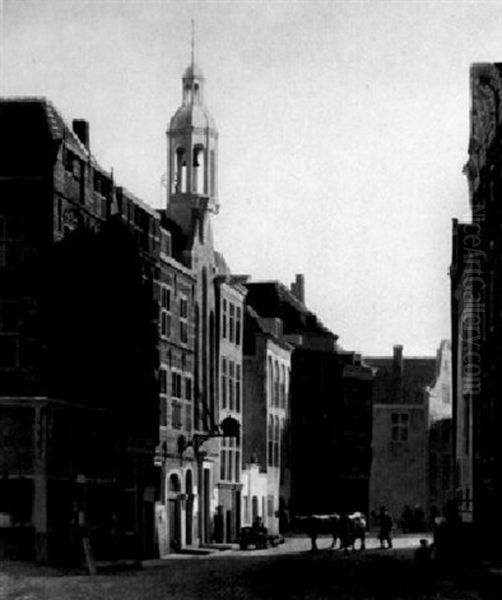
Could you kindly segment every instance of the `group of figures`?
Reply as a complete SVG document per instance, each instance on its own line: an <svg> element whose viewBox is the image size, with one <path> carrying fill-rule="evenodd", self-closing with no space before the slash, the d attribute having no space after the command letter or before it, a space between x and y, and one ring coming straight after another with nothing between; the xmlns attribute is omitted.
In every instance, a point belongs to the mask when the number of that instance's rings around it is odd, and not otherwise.
<svg viewBox="0 0 502 600"><path fill-rule="evenodd" d="M335 549L338 540L340 540L340 548L346 553L357 550L364 550L366 546L365 542L366 538L367 524L365 515L361 512L337 514L296 516L293 522L293 529L306 534L310 537L313 551L317 550L317 539L319 535L332 535L331 549ZM382 549L392 548L392 538L393 520L386 508L382 507L378 518L379 524L378 540ZM359 540L358 548L355 547Z"/></svg>
<svg viewBox="0 0 502 600"><path fill-rule="evenodd" d="M366 519L363 513L359 512L355 512L350 514L346 513L340 514L336 513L327 515L317 515L295 516L293 523L293 530L306 534L310 537L312 545L312 550L317 550L317 539L319 535L332 535L332 540L331 549L335 548L338 540L340 540L340 549L343 549L345 553L356 550L356 543L359 539L359 550L365 550L365 539L367 527Z"/></svg>
<svg viewBox="0 0 502 600"><path fill-rule="evenodd" d="M423 510L418 504L412 509L409 505L406 505L403 510L401 516L401 528L403 533L417 533L426 531L425 514ZM434 507L431 510L431 518L432 520L438 515L432 511Z"/></svg>

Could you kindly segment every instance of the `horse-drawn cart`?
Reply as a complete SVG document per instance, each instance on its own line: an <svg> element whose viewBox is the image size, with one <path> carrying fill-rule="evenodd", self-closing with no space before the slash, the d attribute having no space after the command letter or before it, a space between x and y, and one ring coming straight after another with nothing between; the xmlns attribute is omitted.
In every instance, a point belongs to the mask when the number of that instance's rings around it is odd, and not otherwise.
<svg viewBox="0 0 502 600"><path fill-rule="evenodd" d="M281 535L267 533L266 530L259 531L251 527L243 527L240 532L239 545L241 550L246 550L249 546L253 546L257 549L265 549L269 547L276 547L281 543L283 543L284 539Z"/></svg>

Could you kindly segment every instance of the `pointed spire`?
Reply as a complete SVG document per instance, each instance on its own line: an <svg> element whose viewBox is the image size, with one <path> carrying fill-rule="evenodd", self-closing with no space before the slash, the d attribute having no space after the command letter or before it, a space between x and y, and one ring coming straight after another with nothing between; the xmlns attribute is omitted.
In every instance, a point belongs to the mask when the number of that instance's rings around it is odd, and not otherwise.
<svg viewBox="0 0 502 600"><path fill-rule="evenodd" d="M194 62L195 48L195 23L193 18L192 17L191 24L191 61L192 71L194 66L195 60Z"/></svg>

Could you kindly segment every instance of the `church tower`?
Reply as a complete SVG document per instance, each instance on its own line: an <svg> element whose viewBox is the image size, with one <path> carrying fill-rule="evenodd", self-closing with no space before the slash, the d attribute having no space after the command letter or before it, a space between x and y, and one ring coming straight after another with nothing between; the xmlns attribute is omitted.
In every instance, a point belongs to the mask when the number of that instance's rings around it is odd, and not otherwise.
<svg viewBox="0 0 502 600"><path fill-rule="evenodd" d="M217 212L217 142L218 136L213 119L205 106L203 93L204 79L202 71L194 62L192 45L192 59L182 78L182 104L171 119L167 133L168 143L168 198L167 215L179 225L186 234L191 226L194 209L197 213Z"/></svg>
<svg viewBox="0 0 502 600"><path fill-rule="evenodd" d="M204 103L203 91L204 79L201 69L194 62L192 41L192 59L182 78L182 103L170 121L167 132L167 154L168 192L166 216L180 229L181 261L195 274L194 300L195 344L195 362L193 400L193 432L208 438L196 452L197 472L195 487L197 498L198 537L200 542L211 542L211 535L214 491L219 471L219 439L211 436L219 422L218 407L218 371L215 280L217 266L212 234L211 217L218 210L217 193L217 145L218 135L212 118Z"/></svg>

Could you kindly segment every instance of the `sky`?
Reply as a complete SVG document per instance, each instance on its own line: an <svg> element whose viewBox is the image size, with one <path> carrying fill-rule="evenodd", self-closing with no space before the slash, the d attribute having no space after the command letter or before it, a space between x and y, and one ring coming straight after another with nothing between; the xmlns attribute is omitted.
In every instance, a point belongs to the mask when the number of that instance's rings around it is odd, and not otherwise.
<svg viewBox="0 0 502 600"><path fill-rule="evenodd" d="M166 127L181 101L181 75L190 62L191 19L195 19L195 55L205 77L205 101L219 131L219 213L214 219L214 241L235 274L250 274L253 280L279 280L288 285L298 272L306 275L306 305L337 334L342 347L369 355L391 354L393 344L403 344L405 355L434 355L441 339L450 337L448 269L451 257L451 219L468 219L468 188L462 169L467 159L470 102L469 67L474 62L502 62L502 1L484 1L345 1L215 0L205 2L137 0L1 0L0 95L47 96L67 121L82 117L90 122L92 152L105 169L113 168L116 181L153 206L166 206L166 192L160 181L166 170Z"/></svg>

